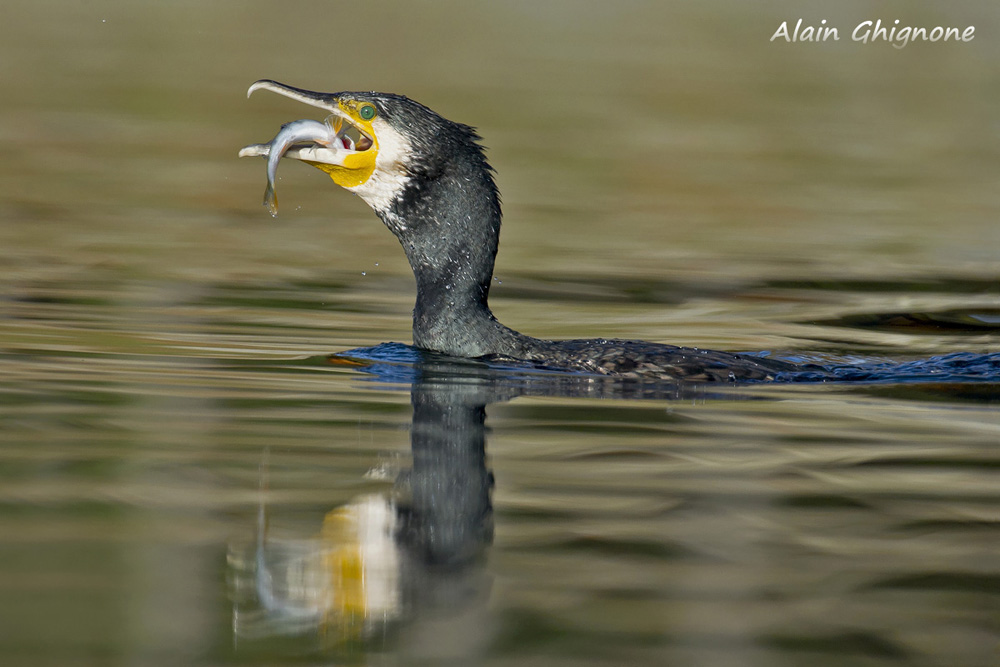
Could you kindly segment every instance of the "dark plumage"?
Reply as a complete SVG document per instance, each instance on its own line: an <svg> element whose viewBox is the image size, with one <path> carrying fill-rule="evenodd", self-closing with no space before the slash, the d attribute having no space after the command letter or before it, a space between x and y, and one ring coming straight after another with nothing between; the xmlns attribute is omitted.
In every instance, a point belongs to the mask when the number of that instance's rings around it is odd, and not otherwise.
<svg viewBox="0 0 1000 667"><path fill-rule="evenodd" d="M448 120L420 104L400 95L372 93L314 93L267 82L268 87L278 93L292 89L296 98L321 107L347 98L376 105L378 117L389 125L378 138L380 153L373 179L387 172L401 185L389 197L361 194L401 244L416 278L417 295L413 318L413 345L458 357L524 361L543 367L607 375L711 382L772 380L780 373L796 371L795 365L749 356L637 341L597 339L555 341L533 338L499 324L489 308L488 299L501 223L500 196L475 129ZM408 144L405 152L390 163L387 145Z"/></svg>

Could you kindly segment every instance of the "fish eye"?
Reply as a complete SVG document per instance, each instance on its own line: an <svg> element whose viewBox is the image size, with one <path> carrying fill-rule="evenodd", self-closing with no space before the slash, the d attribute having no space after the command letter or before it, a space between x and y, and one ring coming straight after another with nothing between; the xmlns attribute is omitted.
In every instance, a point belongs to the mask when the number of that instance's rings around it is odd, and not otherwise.
<svg viewBox="0 0 1000 667"><path fill-rule="evenodd" d="M364 120L370 120L374 118L376 114L376 109L373 105L369 104L365 104L360 107L359 112L360 117Z"/></svg>

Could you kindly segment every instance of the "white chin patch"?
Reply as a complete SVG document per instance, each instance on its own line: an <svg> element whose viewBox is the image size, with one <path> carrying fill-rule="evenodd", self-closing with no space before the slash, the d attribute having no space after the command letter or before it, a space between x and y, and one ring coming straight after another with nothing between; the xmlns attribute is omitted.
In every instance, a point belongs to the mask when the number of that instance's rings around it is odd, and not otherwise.
<svg viewBox="0 0 1000 667"><path fill-rule="evenodd" d="M376 212L385 212L400 195L411 179L407 165L411 147L406 137L395 131L385 120L378 118L371 124L378 138L378 152L375 169L372 175L365 183L347 189L361 197Z"/></svg>

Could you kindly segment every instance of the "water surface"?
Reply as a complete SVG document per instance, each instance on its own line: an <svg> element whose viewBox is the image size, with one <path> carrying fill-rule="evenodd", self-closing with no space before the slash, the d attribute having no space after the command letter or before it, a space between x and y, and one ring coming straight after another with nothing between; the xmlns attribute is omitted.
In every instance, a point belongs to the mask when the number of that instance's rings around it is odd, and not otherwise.
<svg viewBox="0 0 1000 667"><path fill-rule="evenodd" d="M0 28L3 81L0 210L0 646L4 664L453 664L528 665L715 664L988 665L998 655L998 385L998 212L998 15L991 2L947 7L890 2L883 11L916 24L977 25L977 40L964 45L778 45L767 42L777 25L806 11L797 5L631 3L614 9L598 4L410 5L370 2L345 14L323 2L283 8L267 3L145 5L109 3L14 3ZM243 94L261 76L317 89L378 89L406 93L457 120L479 125L497 172L507 212L491 305L505 323L541 337L619 336L889 371L850 382L696 388L624 385L421 358L401 346L332 357L328 355L409 339L412 280L396 242L364 205L303 164L281 165L277 221L260 206L265 166L234 155L307 110L289 101ZM846 25L873 17L867 3L846 3L813 15ZM357 49L338 55L333 36Z"/></svg>

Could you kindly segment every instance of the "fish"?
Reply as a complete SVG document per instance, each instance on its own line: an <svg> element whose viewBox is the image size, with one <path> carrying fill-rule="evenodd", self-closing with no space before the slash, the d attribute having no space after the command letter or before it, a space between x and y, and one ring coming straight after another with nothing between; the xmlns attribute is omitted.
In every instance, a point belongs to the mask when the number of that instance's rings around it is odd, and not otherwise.
<svg viewBox="0 0 1000 667"><path fill-rule="evenodd" d="M268 143L267 178L267 184L264 195L263 204L273 217L277 216L278 205L275 190L275 183L278 164L283 155L296 143L310 141L325 146L330 146L338 137L339 129L326 122L304 119L289 122L283 125L277 135Z"/></svg>

